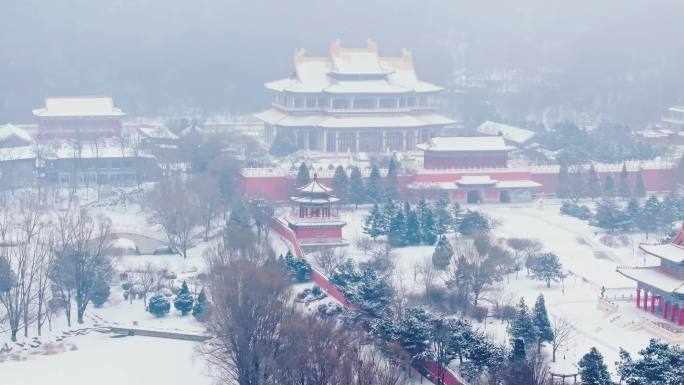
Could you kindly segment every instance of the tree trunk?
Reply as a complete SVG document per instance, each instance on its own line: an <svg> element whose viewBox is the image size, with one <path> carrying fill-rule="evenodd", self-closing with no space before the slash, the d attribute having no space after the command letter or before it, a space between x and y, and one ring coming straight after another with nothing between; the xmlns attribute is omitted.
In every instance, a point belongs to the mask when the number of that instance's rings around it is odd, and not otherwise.
<svg viewBox="0 0 684 385"><path fill-rule="evenodd" d="M11 341L16 342L17 340L18 329L16 328L12 328L11 333Z"/></svg>

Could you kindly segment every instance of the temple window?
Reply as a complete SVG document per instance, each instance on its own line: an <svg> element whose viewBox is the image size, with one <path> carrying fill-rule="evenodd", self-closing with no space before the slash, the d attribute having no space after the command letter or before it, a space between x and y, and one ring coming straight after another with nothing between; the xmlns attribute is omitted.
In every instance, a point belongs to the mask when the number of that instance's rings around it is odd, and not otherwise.
<svg viewBox="0 0 684 385"><path fill-rule="evenodd" d="M335 109L348 109L349 107L349 99L336 98L332 100L332 108Z"/></svg>
<svg viewBox="0 0 684 385"><path fill-rule="evenodd" d="M354 109L375 109L376 107L376 103L375 99L367 98L358 98L353 101L354 105Z"/></svg>

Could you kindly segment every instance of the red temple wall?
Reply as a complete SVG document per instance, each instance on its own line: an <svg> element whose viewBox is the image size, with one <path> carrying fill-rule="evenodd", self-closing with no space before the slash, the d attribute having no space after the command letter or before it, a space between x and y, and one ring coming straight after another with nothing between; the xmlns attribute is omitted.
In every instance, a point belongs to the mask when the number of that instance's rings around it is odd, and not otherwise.
<svg viewBox="0 0 684 385"><path fill-rule="evenodd" d="M557 191L558 175L557 171L528 171L516 169L484 170L482 173L468 172L463 173L447 171L432 170L413 175L401 176L399 180L401 185L405 186L412 182L454 182L465 175L489 175L492 179L501 180L531 180L543 185L535 191L542 194L553 194ZM274 201L287 201L294 191L294 179L290 179L285 176L243 177L241 179L241 185L244 193L250 196L260 197ZM677 169L647 169L642 171L644 182L648 192L663 192L672 191L676 188ZM613 174L617 185L620 171L616 172L600 172L599 176L603 181L608 174ZM630 185L633 188L636 178L637 172L629 171ZM323 184L330 186L331 178L319 179ZM442 191L436 191L434 196L439 196ZM425 192L420 194L433 196L433 194ZM459 196L458 200L465 198ZM455 199L457 195L452 194Z"/></svg>
<svg viewBox="0 0 684 385"><path fill-rule="evenodd" d="M341 227L293 227L293 231L294 231L298 239L325 238L342 238L342 231Z"/></svg>
<svg viewBox="0 0 684 385"><path fill-rule="evenodd" d="M424 168L429 169L449 169L460 168L507 167L508 158L506 153L499 154L445 153L437 153L425 152L424 157Z"/></svg>

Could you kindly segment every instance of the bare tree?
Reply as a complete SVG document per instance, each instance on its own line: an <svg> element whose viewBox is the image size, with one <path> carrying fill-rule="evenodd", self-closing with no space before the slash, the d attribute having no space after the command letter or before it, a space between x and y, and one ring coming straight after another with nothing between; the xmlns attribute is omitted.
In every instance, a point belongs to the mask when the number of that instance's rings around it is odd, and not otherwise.
<svg viewBox="0 0 684 385"><path fill-rule="evenodd" d="M197 198L197 203L199 210L199 215L204 226L204 240L208 241L211 230L212 222L221 215L223 211L221 208L222 204L221 199L218 180L217 178L207 174L198 174L193 177L191 188Z"/></svg>
<svg viewBox="0 0 684 385"><path fill-rule="evenodd" d="M158 273L151 263L149 262L143 266L138 268L136 272L136 282L140 287L142 291L144 305L147 306L147 295L157 284Z"/></svg>
<svg viewBox="0 0 684 385"><path fill-rule="evenodd" d="M3 307L5 311L5 317L9 325L12 341L16 341L18 332L21 327L21 323L23 319L23 293L22 288L25 284L26 277L26 273L29 269L29 261L23 258L23 254L16 252L16 248L10 248L4 257L0 257L0 303Z"/></svg>
<svg viewBox="0 0 684 385"><path fill-rule="evenodd" d="M338 249L328 248L320 251L314 254L314 260L317 266L321 268L325 274L329 276L333 272L335 268L345 261L346 257L346 252L342 249Z"/></svg>
<svg viewBox="0 0 684 385"><path fill-rule="evenodd" d="M552 353L552 362L555 362L556 356L557 351L567 345L567 343L573 339L574 335L574 325L571 321L564 317L560 317L552 316L551 327L553 333L553 337L551 341Z"/></svg>
<svg viewBox="0 0 684 385"><path fill-rule="evenodd" d="M84 322L83 316L89 303L93 288L102 280L108 284L113 271L110 259L107 254L111 247L111 239L110 235L111 223L107 218L101 217L95 218L85 209L69 210L58 215L57 228L60 243L55 258L55 262L51 274L53 283L58 286L63 294L73 291L76 304L77 320L78 324Z"/></svg>
<svg viewBox="0 0 684 385"><path fill-rule="evenodd" d="M424 294L427 302L429 303L430 293L434 287L435 283L434 283L437 276L437 272L435 270L431 259L427 258L421 263L417 263L414 267L418 271L424 290Z"/></svg>
<svg viewBox="0 0 684 385"><path fill-rule="evenodd" d="M187 258L187 251L195 234L195 229L200 222L200 218L198 214L198 205L196 196L190 192L181 179L177 178L171 178L160 182L147 196L147 204L152 213L152 221L162 226L171 247L177 250L182 254L184 258Z"/></svg>

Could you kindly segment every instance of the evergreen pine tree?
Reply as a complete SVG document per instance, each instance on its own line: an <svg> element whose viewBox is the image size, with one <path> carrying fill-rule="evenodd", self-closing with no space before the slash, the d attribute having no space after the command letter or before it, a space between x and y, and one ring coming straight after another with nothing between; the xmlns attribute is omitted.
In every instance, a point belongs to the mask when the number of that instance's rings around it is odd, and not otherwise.
<svg viewBox="0 0 684 385"><path fill-rule="evenodd" d="M535 323L532 315L523 298L521 298L517 308L515 317L511 322L508 329L509 334L513 341L520 339L524 341L526 346L534 346L538 341L540 332Z"/></svg>
<svg viewBox="0 0 684 385"><path fill-rule="evenodd" d="M441 270L445 270L448 266L454 253L454 251L450 243L447 239L445 235L441 235L435 247L435 250L432 257L432 262L435 268Z"/></svg>
<svg viewBox="0 0 684 385"><path fill-rule="evenodd" d="M460 219L462 215L462 209L460 205L457 201L453 201L452 203L451 212L453 224L454 228L456 228Z"/></svg>
<svg viewBox="0 0 684 385"><path fill-rule="evenodd" d="M529 267L532 278L546 282L547 288L549 288L552 281L556 282L565 277L565 275L562 270L562 266L557 255L553 253L543 253L534 257L532 265Z"/></svg>
<svg viewBox="0 0 684 385"><path fill-rule="evenodd" d="M92 289L91 298L90 298L94 305L98 308L102 306L106 302L110 295L110 287L108 282L104 279L98 278L95 282Z"/></svg>
<svg viewBox="0 0 684 385"><path fill-rule="evenodd" d="M458 232L464 235L469 236L479 233L486 233L491 229L491 225L487 217L477 211L467 210L466 211L459 222L458 227Z"/></svg>
<svg viewBox="0 0 684 385"><path fill-rule="evenodd" d="M413 210L409 210L406 220L407 223L406 226L407 235L406 236L408 245L419 245L422 241L420 225L417 213Z"/></svg>
<svg viewBox="0 0 684 385"><path fill-rule="evenodd" d="M398 199L399 195L399 185L398 176L399 164L394 155L390 160L386 177L385 184L385 192L386 196L392 199Z"/></svg>
<svg viewBox="0 0 684 385"><path fill-rule="evenodd" d="M208 319L210 312L210 310L208 306L206 293L204 288L202 288L193 307L192 312L193 317L200 321L204 321Z"/></svg>
<svg viewBox="0 0 684 385"><path fill-rule="evenodd" d="M430 317L423 309L417 308L408 308L399 323L397 336L403 348L410 354L412 358L417 359L425 358L428 352L430 341L431 332Z"/></svg>
<svg viewBox="0 0 684 385"><path fill-rule="evenodd" d="M589 196L593 199L598 198L601 194L601 187L598 174L593 164L592 164L588 172L587 179L587 188Z"/></svg>
<svg viewBox="0 0 684 385"><path fill-rule="evenodd" d="M423 242L427 244L433 244L436 242L435 227L435 223L432 208L427 200L424 198L418 202L417 209L417 214L419 218L420 224L420 234Z"/></svg>
<svg viewBox="0 0 684 385"><path fill-rule="evenodd" d="M349 183L349 187L350 201L358 207L359 204L365 203L367 198L366 191L363 181L362 175L358 167L354 167L351 172Z"/></svg>
<svg viewBox="0 0 684 385"><path fill-rule="evenodd" d="M642 170L639 170L636 177L635 181L635 185L633 191L633 196L639 198L645 197L646 195L646 189L643 177Z"/></svg>
<svg viewBox="0 0 684 385"><path fill-rule="evenodd" d="M628 175L627 168L625 163L623 163L621 171L620 176L618 187L618 195L623 198L627 198L631 197L631 190Z"/></svg>
<svg viewBox="0 0 684 385"><path fill-rule="evenodd" d="M626 231L630 231L635 229L638 227L641 214L641 208L639 202L636 198L631 198L628 202L624 212L625 222L626 227L622 228Z"/></svg>
<svg viewBox="0 0 684 385"><path fill-rule="evenodd" d="M515 338L512 342L513 348L508 362L506 368L506 372L504 382L505 385L529 385L534 383L534 374L532 369L526 359L526 344L523 338Z"/></svg>
<svg viewBox="0 0 684 385"><path fill-rule="evenodd" d="M613 177L612 174L608 174L605 178L603 185L604 195L608 197L613 197L616 195L616 191L615 182Z"/></svg>
<svg viewBox="0 0 684 385"><path fill-rule="evenodd" d="M379 202L381 197L380 182L381 177L379 169L377 165L373 165L372 169L367 182L366 189L366 196L373 202Z"/></svg>
<svg viewBox="0 0 684 385"><path fill-rule="evenodd" d="M539 353L541 350L541 346L543 342L553 342L554 334L549 321L548 316L547 310L545 306L545 301L543 295L539 295L536 300L533 310L534 323L539 331L539 335L537 345Z"/></svg>
<svg viewBox="0 0 684 385"><path fill-rule="evenodd" d="M406 219L403 213L403 210L396 210L394 217L390 221L390 222L387 234L390 245L394 247L401 247L406 245L406 237L407 233L406 226Z"/></svg>
<svg viewBox="0 0 684 385"><path fill-rule="evenodd" d="M335 168L335 172L331 184L331 186L334 191L335 195L341 199L346 201L348 197L349 183L346 171L340 164Z"/></svg>
<svg viewBox="0 0 684 385"><path fill-rule="evenodd" d="M370 213L366 217L364 221L363 227L363 231L372 238L376 238L381 235L384 235L382 227L383 225L383 221L382 214L377 203L375 203Z"/></svg>
<svg viewBox="0 0 684 385"><path fill-rule="evenodd" d="M612 199L604 198L597 206L595 215L596 225L610 231L614 231L625 226L623 222L627 219L622 211Z"/></svg>
<svg viewBox="0 0 684 385"><path fill-rule="evenodd" d="M183 316L187 315L192 309L194 300L185 281L182 282L181 288L179 292L174 301L174 307L181 312Z"/></svg>
<svg viewBox="0 0 684 385"><path fill-rule="evenodd" d="M557 185L557 189L556 193L558 197L564 199L569 198L571 194L570 185L569 173L568 168L568 164L564 162L565 163L561 163L559 171Z"/></svg>
<svg viewBox="0 0 684 385"><path fill-rule="evenodd" d="M277 132L269 150L269 154L276 156L286 156L291 154L297 151L297 145L292 135L285 134Z"/></svg>
<svg viewBox="0 0 684 385"><path fill-rule="evenodd" d="M662 223L661 218L661 205L659 200L652 194L646 201L643 206L639 222L639 228L644 231L648 233L654 231L660 227Z"/></svg>
<svg viewBox="0 0 684 385"><path fill-rule="evenodd" d="M388 199L382 209L380 218L381 220L378 225L383 234L388 235L392 220L395 218L398 211L401 211L394 200Z"/></svg>
<svg viewBox="0 0 684 385"><path fill-rule="evenodd" d="M589 353L585 354L579 362L579 372L581 379L580 385L612 385L613 383L611 379L606 365L603 360L603 356L598 351L595 347L592 347Z"/></svg>
<svg viewBox="0 0 684 385"><path fill-rule="evenodd" d="M243 230L250 229L252 224L251 220L251 216L247 207L242 199L236 199L232 205L231 208L227 224L229 231L232 229L239 229Z"/></svg>
<svg viewBox="0 0 684 385"><path fill-rule="evenodd" d="M571 197L575 202L587 195L587 188L581 168L578 167L575 172L571 174L570 179L570 191Z"/></svg>
<svg viewBox="0 0 684 385"><path fill-rule="evenodd" d="M449 207L449 200L446 195L442 195L437 201L435 205L436 229L437 234L440 235L445 234L449 229L453 227L453 218L450 212Z"/></svg>
<svg viewBox="0 0 684 385"><path fill-rule="evenodd" d="M170 303L162 294L158 294L151 297L148 304L148 311L152 314L157 317L162 317L167 314L170 310Z"/></svg>
<svg viewBox="0 0 684 385"><path fill-rule="evenodd" d="M296 181L297 187L300 187L305 185L309 183L310 181L310 172L308 166L303 162L302 162L299 167Z"/></svg>

